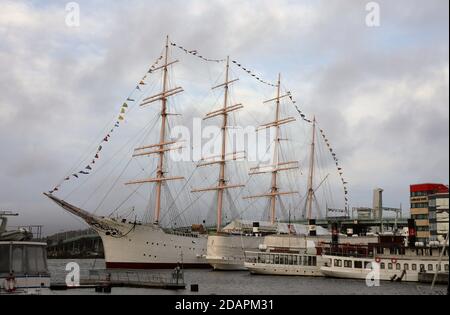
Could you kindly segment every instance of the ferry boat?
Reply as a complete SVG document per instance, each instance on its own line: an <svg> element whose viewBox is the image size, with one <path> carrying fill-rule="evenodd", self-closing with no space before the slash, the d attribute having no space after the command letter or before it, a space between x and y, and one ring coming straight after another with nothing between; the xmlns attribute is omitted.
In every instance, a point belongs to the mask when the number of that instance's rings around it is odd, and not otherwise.
<svg viewBox="0 0 450 315"><path fill-rule="evenodd" d="M232 271L247 271L248 267L246 263L246 258L249 252L257 252L261 247L273 246L278 248L281 240L292 239L303 240L307 238L308 233L308 226L299 224L277 223L273 225L269 222L254 222L241 220L237 220L224 228L225 233L221 235L210 235L208 238L208 249L206 258L215 270ZM325 241L331 238L330 234L325 228L317 227L316 232L318 236L309 240L313 242L318 239Z"/></svg>
<svg viewBox="0 0 450 315"><path fill-rule="evenodd" d="M7 216L14 215L10 213L0 212L0 220L2 221L0 233L0 295L11 294L39 294L49 290L50 286L50 276L47 265L46 248L47 244L45 243L31 241L31 233L22 229L7 232L6 229ZM10 240L12 235L14 235L14 240Z"/></svg>
<svg viewBox="0 0 450 315"><path fill-rule="evenodd" d="M352 246L350 245L338 248L331 248L323 253L323 258L326 260L325 265L320 268L321 272L326 276L336 278L359 279L364 280L375 277L379 280L384 281L391 281L418 282L427 275L446 274L448 280L449 265L448 244L444 244L432 246L414 246L419 244L412 246L405 246L405 242L403 237L395 236L380 236L380 242L366 246Z"/></svg>
<svg viewBox="0 0 450 315"><path fill-rule="evenodd" d="M325 236L290 236L275 236L267 237L265 244L261 245L258 251L246 251L245 256L245 267L251 274L260 275L301 276L321 277L326 276L321 272L321 268L328 261L322 255L323 247L331 241L331 237ZM340 239L342 244L355 244L363 245L374 241L375 237L345 237Z"/></svg>

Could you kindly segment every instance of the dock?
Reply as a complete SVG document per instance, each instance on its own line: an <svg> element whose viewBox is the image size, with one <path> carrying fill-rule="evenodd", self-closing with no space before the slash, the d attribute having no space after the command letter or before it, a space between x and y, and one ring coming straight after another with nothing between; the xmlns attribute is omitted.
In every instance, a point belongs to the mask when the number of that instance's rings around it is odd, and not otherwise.
<svg viewBox="0 0 450 315"><path fill-rule="evenodd" d="M422 283L433 283L434 277L435 279L435 275L434 273L430 273L423 272L419 273L419 282ZM449 283L449 273L439 272L436 279L436 284L443 285L448 285Z"/></svg>
<svg viewBox="0 0 450 315"><path fill-rule="evenodd" d="M169 274L161 274L147 273L143 271L105 270L90 270L88 279L82 279L78 285L68 285L65 283L55 283L51 284L50 289L54 291L79 290L82 289L95 289L96 292L111 293L111 288L135 288L146 289L179 290L186 290L186 285L184 281L184 272L180 269L175 269Z"/></svg>

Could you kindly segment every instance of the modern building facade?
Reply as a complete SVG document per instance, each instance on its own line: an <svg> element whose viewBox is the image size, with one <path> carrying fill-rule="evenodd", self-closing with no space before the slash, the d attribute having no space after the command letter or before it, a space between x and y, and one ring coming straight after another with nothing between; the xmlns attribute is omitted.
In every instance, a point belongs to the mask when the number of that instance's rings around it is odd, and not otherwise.
<svg viewBox="0 0 450 315"><path fill-rule="evenodd" d="M430 232L432 241L439 241L441 242L446 239L449 231L449 193L439 193L429 196L430 224Z"/></svg>
<svg viewBox="0 0 450 315"><path fill-rule="evenodd" d="M410 190L411 214L411 218L414 219L417 231L417 241L424 244L428 244L433 241L438 241L438 212L439 214L439 228L442 230L448 229L448 200L449 188L447 185L439 184L418 184L416 185L411 185ZM445 194L447 197L447 211L445 211ZM447 224L445 227L445 213L447 214Z"/></svg>

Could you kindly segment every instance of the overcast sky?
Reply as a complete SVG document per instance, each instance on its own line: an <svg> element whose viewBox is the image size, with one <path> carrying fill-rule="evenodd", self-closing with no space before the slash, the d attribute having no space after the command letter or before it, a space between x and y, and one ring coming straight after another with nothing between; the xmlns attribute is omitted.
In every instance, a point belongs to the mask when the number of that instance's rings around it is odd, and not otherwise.
<svg viewBox="0 0 450 315"><path fill-rule="evenodd" d="M317 116L338 153L350 184L352 206L371 205L373 188L384 187L386 206L408 205L409 184L424 182L449 183L449 2L445 0L416 0L378 1L381 11L379 27L367 27L366 22L366 0L259 0L245 1L239 0L99 1L78 1L81 10L79 27L66 26L66 1L18 1L0 0L0 209L19 211L22 218L13 220L13 224L44 224L47 232L84 227L81 222L59 209L41 195L60 180L111 118L138 78L160 53L165 35L170 34L173 40L191 49L198 49L206 56L223 57L229 54L257 71L265 78L272 81L281 70L285 84L296 96L306 114Z"/></svg>

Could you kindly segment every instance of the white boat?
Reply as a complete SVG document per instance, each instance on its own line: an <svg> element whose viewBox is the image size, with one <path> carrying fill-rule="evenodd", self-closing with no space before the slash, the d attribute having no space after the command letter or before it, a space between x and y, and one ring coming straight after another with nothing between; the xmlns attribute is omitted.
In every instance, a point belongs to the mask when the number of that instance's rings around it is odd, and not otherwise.
<svg viewBox="0 0 450 315"><path fill-rule="evenodd" d="M301 276L320 277L324 276L321 272L320 268L325 262L322 257L315 254L308 254L305 252L299 252L295 253L289 252L247 252L245 266L252 274L267 275L292 276Z"/></svg>
<svg viewBox="0 0 450 315"><path fill-rule="evenodd" d="M0 295L5 294L23 294L30 295L43 293L49 290L50 286L50 275L47 267L46 250L47 243L29 242L6 242L0 241Z"/></svg>
<svg viewBox="0 0 450 315"><path fill-rule="evenodd" d="M266 275L305 276L324 276L320 269L328 261L321 256L323 246L330 243L332 237L328 236L292 236L294 235L284 236L279 235L277 236L268 236L263 245L261 245L258 251L246 251L245 256L245 268L253 274ZM344 237L340 238L341 244L367 244L377 239L373 237Z"/></svg>
<svg viewBox="0 0 450 315"><path fill-rule="evenodd" d="M252 232L252 221L236 220L223 229L224 234L210 235L208 238L208 245L206 258L215 270L226 270L243 271L248 269L245 264L246 258L246 252L253 252L258 251L261 245L278 247L277 242L288 239L288 233L295 233L295 236L291 234L289 237L293 240L304 242L308 233L308 226L298 224L276 223L273 225L269 222L256 222L259 226L255 232ZM318 227L317 233L323 237L314 239L324 241L331 239L330 233L325 229Z"/></svg>
<svg viewBox="0 0 450 315"><path fill-rule="evenodd" d="M380 244L371 244L365 247L348 247L335 253L326 253L322 256L326 261L324 266L321 267L321 272L326 276L336 278L390 281L419 282L420 278L427 275L442 274L446 273L448 277L449 266L448 246L432 248L433 247L406 247L400 242L386 242L386 238L380 237Z"/></svg>
<svg viewBox="0 0 450 315"><path fill-rule="evenodd" d="M188 269L205 268L210 268L205 258L206 251L207 235L199 232L176 230L170 230L164 229L157 224L144 224L111 218L99 217L90 214L51 195L47 194L47 196L69 212L81 218L91 227L98 232L102 240L105 251L105 260L107 269L171 269L181 265Z"/></svg>
<svg viewBox="0 0 450 315"><path fill-rule="evenodd" d="M50 275L48 271L47 262L46 243L43 243L31 241L33 235L30 231L23 229L18 229L15 231L6 232L7 220L7 216L17 216L17 214L2 211L0 214L1 225L0 226L0 295L7 294L39 294L49 290L50 286Z"/></svg>
<svg viewBox="0 0 450 315"><path fill-rule="evenodd" d="M24 228L20 228L16 230L12 231L7 231L7 224L8 222L7 217L10 216L17 216L17 214L14 214L10 212L3 211L1 212L0 213L0 240L5 241L22 241L31 239L33 236L31 232Z"/></svg>

